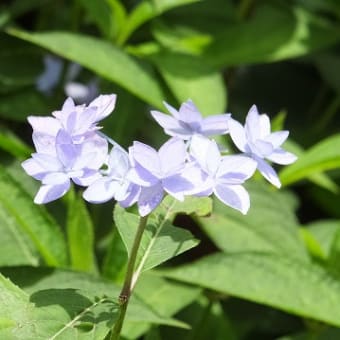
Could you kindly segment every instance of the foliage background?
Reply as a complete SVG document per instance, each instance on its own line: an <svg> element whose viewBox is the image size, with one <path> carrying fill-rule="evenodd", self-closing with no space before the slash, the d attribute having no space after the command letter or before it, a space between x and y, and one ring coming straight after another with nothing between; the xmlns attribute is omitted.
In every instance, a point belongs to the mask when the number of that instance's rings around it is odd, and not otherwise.
<svg viewBox="0 0 340 340"><path fill-rule="evenodd" d="M15 0L0 2L0 139L1 157L0 182L0 261L2 277L0 283L0 337L8 339L73 339L103 339L115 319L116 305L111 299L117 297L124 272L130 236L133 230L133 217L115 209L116 225L112 222L112 202L99 206L87 206L79 197L81 192L72 191L61 201L41 207L31 203L38 184L23 173L19 163L32 153L31 130L26 121L28 115L46 115L60 107L65 97L64 87L70 61L84 66L76 81L86 84L95 79L102 93L118 93L116 110L104 123L104 132L126 147L134 140L140 140L158 147L166 138L149 114L151 108L163 109L163 99L175 106L191 97L204 115L230 112L241 121L254 102L262 112L267 112L274 121L274 129L288 128L291 137L285 146L299 155L299 161L279 172L285 189L277 191L258 178L249 187L253 207L246 217L214 202L213 212L209 214L210 202L189 202L185 208L168 212L166 204L153 216L185 228L170 232L159 225L149 231L146 248L151 249L148 270L187 250L191 250L169 261L157 270L149 270L141 277L123 334L127 340L142 337L146 339L340 339L340 313L340 219L339 175L340 159L339 105L340 81L339 41L340 37L340 3L336 0L242 0L148 0L136 1L100 0L96 1ZM43 59L46 54L59 56L63 61L62 75L56 87L47 94L37 91L37 78L44 70Z"/></svg>

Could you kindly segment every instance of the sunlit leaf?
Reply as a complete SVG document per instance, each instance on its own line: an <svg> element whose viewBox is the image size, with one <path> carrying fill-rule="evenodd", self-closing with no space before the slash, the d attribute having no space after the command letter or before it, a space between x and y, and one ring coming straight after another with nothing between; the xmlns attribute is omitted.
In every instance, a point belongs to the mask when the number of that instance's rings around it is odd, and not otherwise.
<svg viewBox="0 0 340 340"><path fill-rule="evenodd" d="M259 252L243 252L231 254L217 254L205 257L191 264L184 265L176 268L161 272L167 276L182 281L211 289L234 296L274 307L290 313L310 318L334 325L339 326L340 307L337 301L340 296L340 282L327 272L327 270L315 264L299 261L291 257Z"/></svg>

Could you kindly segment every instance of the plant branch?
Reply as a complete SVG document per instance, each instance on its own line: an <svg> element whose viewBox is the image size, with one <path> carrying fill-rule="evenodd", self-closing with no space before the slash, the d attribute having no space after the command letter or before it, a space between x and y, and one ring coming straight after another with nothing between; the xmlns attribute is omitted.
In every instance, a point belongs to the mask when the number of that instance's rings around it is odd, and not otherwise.
<svg viewBox="0 0 340 340"><path fill-rule="evenodd" d="M145 217L140 217L139 225L137 230L129 258L123 287L119 296L119 305L120 305L118 318L112 330L110 340L119 340L127 308L133 289L132 284L132 280L134 272L136 260L143 233L146 225L148 216L143 216Z"/></svg>

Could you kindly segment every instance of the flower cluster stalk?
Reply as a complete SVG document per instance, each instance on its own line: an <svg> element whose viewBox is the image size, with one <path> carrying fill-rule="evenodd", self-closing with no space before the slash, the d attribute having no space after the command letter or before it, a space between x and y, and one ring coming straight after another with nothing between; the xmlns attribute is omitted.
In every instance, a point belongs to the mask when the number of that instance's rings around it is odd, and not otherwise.
<svg viewBox="0 0 340 340"><path fill-rule="evenodd" d="M119 302L119 313L118 318L112 330L110 340L118 340L122 329L128 305L133 289L134 285L132 283L138 250L141 242L143 233L145 229L147 222L148 215L146 216L141 216L139 222L138 228L135 237L127 265L127 269L122 290L118 298Z"/></svg>

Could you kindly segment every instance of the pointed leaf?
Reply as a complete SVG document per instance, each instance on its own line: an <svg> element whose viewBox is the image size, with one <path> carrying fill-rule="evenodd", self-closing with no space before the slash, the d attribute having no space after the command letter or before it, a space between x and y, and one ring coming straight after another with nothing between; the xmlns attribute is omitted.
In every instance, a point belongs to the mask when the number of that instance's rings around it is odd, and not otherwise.
<svg viewBox="0 0 340 340"><path fill-rule="evenodd" d="M340 134L336 134L323 140L309 149L293 164L284 168L280 173L280 177L282 184L286 185L291 184L307 177L313 174L324 171L334 169L340 167Z"/></svg>
<svg viewBox="0 0 340 340"><path fill-rule="evenodd" d="M167 276L185 282L190 283L211 289L227 294L274 307L290 313L322 321L340 327L340 307L338 303L340 296L340 282L327 272L327 270L315 264L298 261L287 256L283 257L273 254L254 252L245 252L227 255L220 253L203 258L194 263L161 272Z"/></svg>
<svg viewBox="0 0 340 340"><path fill-rule="evenodd" d="M28 194L24 190L6 170L6 169L0 166L0 215L4 222L1 227L8 230L15 235L16 241L11 244L15 249L21 249L20 252L26 253L30 258L35 257L34 253L38 251L46 264L54 266L62 265L66 265L66 247L65 242L58 225L56 223L46 211L43 207L39 207L33 203L33 198Z"/></svg>
<svg viewBox="0 0 340 340"><path fill-rule="evenodd" d="M236 211L225 206L217 200L214 201L214 210L210 216L197 219L198 223L216 245L222 250L228 252L235 252L248 250L257 251L267 251L285 254L293 254L301 258L307 258L307 254L298 232L298 222L295 215L296 198L288 192L280 191L273 191L268 185L257 183L250 183L246 186L249 191L251 202L251 206L247 215L243 215Z"/></svg>
<svg viewBox="0 0 340 340"><path fill-rule="evenodd" d="M97 272L96 262L94 252L94 227L92 223L91 217L88 212L84 201L80 195L75 195L73 192L69 195L67 223L67 235L71 266L73 269L93 273Z"/></svg>
<svg viewBox="0 0 340 340"><path fill-rule="evenodd" d="M222 74L216 70L208 66L199 59L188 55L165 52L151 58L155 63L168 86L174 94L179 103L192 99L205 117L209 114L219 114L224 112L227 104L226 89ZM208 95L208 93L213 93L213 96Z"/></svg>
<svg viewBox="0 0 340 340"><path fill-rule="evenodd" d="M137 272L150 269L194 247L199 243L189 231L173 226L171 223L176 214L180 212L189 214L194 212L207 214L211 208L211 203L210 199L200 198L202 199L192 198L188 198L183 203L167 196L156 210L150 215L141 243L140 250L137 257ZM116 225L129 253L139 224L139 216L127 212L122 208L117 205L114 211L114 218Z"/></svg>
<svg viewBox="0 0 340 340"><path fill-rule="evenodd" d="M157 312L165 317L170 317L172 316L185 307L193 302L198 297L201 292L200 288L195 288L175 282L170 282L167 280L149 272L142 275L136 287L135 292L148 306L157 306ZM148 323L131 323L123 328L123 336L129 339L137 339L147 331L152 325Z"/></svg>
<svg viewBox="0 0 340 340"><path fill-rule="evenodd" d="M2 272L24 288L29 294L18 309L19 314L24 314L24 317L18 314L14 319L16 325L11 324L11 332L18 339L57 339L61 338L68 339L104 339L117 318L118 308L117 299L120 289L115 285L107 281L83 273L59 270L54 270L46 268L17 267L15 268L3 268ZM126 321L133 323L138 322L161 324L178 327L187 327L184 323L168 317L160 316L149 307L137 296L133 296L129 305ZM35 303L30 305L30 310L25 306L30 302ZM4 335L0 327L0 338Z"/></svg>

